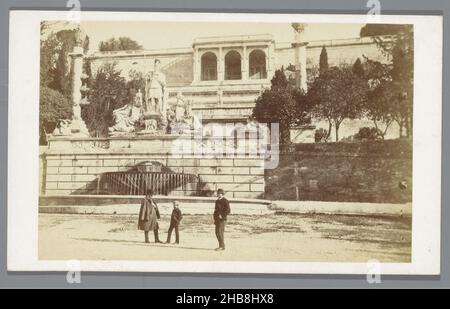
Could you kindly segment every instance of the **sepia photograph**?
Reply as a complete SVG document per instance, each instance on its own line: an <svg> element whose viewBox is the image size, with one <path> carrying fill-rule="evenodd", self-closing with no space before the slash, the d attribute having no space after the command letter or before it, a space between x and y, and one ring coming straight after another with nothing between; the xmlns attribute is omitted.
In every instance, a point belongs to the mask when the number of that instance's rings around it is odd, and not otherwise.
<svg viewBox="0 0 450 309"><path fill-rule="evenodd" d="M408 265L413 262L413 226L417 208L415 194L423 188L417 186L414 165L416 142L423 141L423 123L416 120L416 106L429 103L417 100L416 28L411 19L397 22L372 22L361 19L311 19L296 15L290 18L255 20L217 18L211 19L166 17L162 18L85 18L67 21L61 14L51 18L40 18L39 29L29 30L39 34L39 58L33 60L39 69L38 84L38 134L37 144L38 179L29 181L39 184L36 211L36 258L38 262L91 261L174 262L228 262L361 263ZM208 272L233 271L218 265L198 269ZM159 269L156 263L153 268L138 268L143 271Z"/></svg>

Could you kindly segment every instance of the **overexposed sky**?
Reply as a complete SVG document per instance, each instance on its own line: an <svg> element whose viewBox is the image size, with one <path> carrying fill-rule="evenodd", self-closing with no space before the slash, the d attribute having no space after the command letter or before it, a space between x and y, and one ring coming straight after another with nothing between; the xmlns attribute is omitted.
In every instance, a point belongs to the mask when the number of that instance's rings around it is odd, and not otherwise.
<svg viewBox="0 0 450 309"><path fill-rule="evenodd" d="M293 42L294 38L294 31L289 23L267 23L205 22L144 22L86 21L81 24L82 28L90 38L90 53L97 51L99 43L113 37L129 37L142 45L146 49L182 48L191 47L195 38L212 36L233 35L272 34L277 43ZM308 24L304 34L305 41L310 41L355 38L359 37L359 32L363 24L333 24L322 23L318 24ZM52 30L57 31L63 28L70 28L70 25L55 24Z"/></svg>

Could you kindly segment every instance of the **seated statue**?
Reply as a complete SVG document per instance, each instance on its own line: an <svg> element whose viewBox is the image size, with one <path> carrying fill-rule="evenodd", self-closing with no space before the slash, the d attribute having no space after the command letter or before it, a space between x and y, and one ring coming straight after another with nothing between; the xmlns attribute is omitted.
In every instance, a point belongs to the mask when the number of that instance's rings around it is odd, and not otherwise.
<svg viewBox="0 0 450 309"><path fill-rule="evenodd" d="M71 121L66 119L62 119L60 120L59 120L58 124L56 127L53 132L53 135L71 135L71 129L70 127Z"/></svg>
<svg viewBox="0 0 450 309"><path fill-rule="evenodd" d="M113 111L113 118L115 122L114 126L110 127L109 130L110 133L119 132L130 133L135 131L135 126L136 122L140 119L142 112L141 108L142 106L142 95L139 90L135 97L134 102L128 104L120 108Z"/></svg>

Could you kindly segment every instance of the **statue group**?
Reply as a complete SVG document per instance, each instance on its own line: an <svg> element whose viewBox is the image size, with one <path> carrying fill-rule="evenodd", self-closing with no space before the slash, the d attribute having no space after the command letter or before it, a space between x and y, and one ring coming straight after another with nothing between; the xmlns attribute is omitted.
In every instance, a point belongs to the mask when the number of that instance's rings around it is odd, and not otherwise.
<svg viewBox="0 0 450 309"><path fill-rule="evenodd" d="M146 75L144 94L139 88L136 94L133 101L126 105L113 111L113 117L115 124L109 128L110 136L134 133L144 135L166 134L170 133L175 134L184 134L193 130L194 122L194 116L192 115L191 102L186 100L180 92L177 95L177 99L175 104L169 105L167 101L166 79L164 74L160 69L160 62L157 58L154 63L154 70Z"/></svg>

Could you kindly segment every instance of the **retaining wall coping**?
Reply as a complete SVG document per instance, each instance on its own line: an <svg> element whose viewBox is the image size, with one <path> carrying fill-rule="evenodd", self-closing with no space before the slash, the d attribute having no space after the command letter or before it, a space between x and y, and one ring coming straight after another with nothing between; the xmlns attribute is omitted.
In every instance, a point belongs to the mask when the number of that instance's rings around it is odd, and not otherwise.
<svg viewBox="0 0 450 309"><path fill-rule="evenodd" d="M144 196L111 195L53 195L49 196L39 196L39 202L40 206L53 205L55 201L60 202L69 201L74 199L78 199L83 201L90 201L94 204L101 206L100 202L103 200L123 200L127 199L131 201L135 201L138 203L142 200ZM157 202L170 202L174 201L187 202L213 202L218 198L214 197L203 197L181 196L160 196L156 195L154 197ZM272 201L261 199L237 198L229 198L226 196L229 201L233 203L257 204L272 205Z"/></svg>

